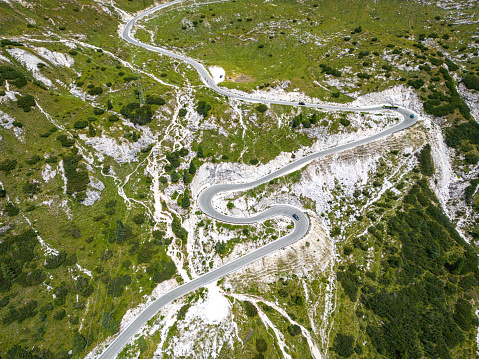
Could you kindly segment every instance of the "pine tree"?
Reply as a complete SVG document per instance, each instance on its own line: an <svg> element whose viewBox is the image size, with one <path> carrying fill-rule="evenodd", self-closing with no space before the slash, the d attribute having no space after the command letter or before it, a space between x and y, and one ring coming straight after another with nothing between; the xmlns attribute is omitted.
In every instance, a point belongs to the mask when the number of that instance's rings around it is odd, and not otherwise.
<svg viewBox="0 0 479 359"><path fill-rule="evenodd" d="M190 174L194 175L196 172L196 166L194 164L193 159L190 163L189 168L189 170L188 170Z"/></svg>
<svg viewBox="0 0 479 359"><path fill-rule="evenodd" d="M187 184L191 183L192 179L192 178L188 171L185 169L183 173L183 181L186 185Z"/></svg>
<svg viewBox="0 0 479 359"><path fill-rule="evenodd" d="M188 190L185 190L184 195L183 193L182 203L182 207L186 209L189 208L190 204L190 202Z"/></svg>
<svg viewBox="0 0 479 359"><path fill-rule="evenodd" d="M197 152L197 156L198 158L202 158L204 157L204 153L203 152L202 146L199 146Z"/></svg>
<svg viewBox="0 0 479 359"><path fill-rule="evenodd" d="M125 240L126 238L126 232L125 228L123 224L120 220L117 220L117 224L115 233L116 241L121 242Z"/></svg>
<svg viewBox="0 0 479 359"><path fill-rule="evenodd" d="M107 106L108 110L111 110L113 107L111 100L108 100L107 102Z"/></svg>
<svg viewBox="0 0 479 359"><path fill-rule="evenodd" d="M96 135L96 131L94 127L90 122L88 126L89 133L89 137L94 137Z"/></svg>

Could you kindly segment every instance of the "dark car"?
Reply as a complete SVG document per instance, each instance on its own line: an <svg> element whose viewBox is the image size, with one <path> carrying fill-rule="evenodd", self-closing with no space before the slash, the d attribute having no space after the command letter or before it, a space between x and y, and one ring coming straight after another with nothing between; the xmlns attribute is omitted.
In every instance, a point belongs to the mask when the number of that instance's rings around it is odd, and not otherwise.
<svg viewBox="0 0 479 359"><path fill-rule="evenodd" d="M292 215L295 220L298 221L299 221L299 218L297 214L294 214Z"/></svg>
<svg viewBox="0 0 479 359"><path fill-rule="evenodd" d="M306 104L304 102L300 101L299 104L300 105L304 106Z"/></svg>

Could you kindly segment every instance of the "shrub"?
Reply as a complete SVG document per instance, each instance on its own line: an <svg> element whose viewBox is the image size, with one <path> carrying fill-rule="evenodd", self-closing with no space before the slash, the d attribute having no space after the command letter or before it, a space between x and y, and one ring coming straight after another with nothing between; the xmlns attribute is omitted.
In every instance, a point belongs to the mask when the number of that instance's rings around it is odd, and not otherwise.
<svg viewBox="0 0 479 359"><path fill-rule="evenodd" d="M349 120L346 118L341 118L340 121L341 124L346 127L350 125L350 120Z"/></svg>
<svg viewBox="0 0 479 359"><path fill-rule="evenodd" d="M174 263L171 259L168 258L168 260L164 260L158 261L154 264L153 269L153 274L152 278L154 282L159 283L160 283L173 277L173 276L176 272L176 267Z"/></svg>
<svg viewBox="0 0 479 359"><path fill-rule="evenodd" d="M322 73L327 73L325 74L331 75L335 77L341 77L342 73L338 70L324 64L320 64L321 70L322 68Z"/></svg>
<svg viewBox="0 0 479 359"><path fill-rule="evenodd" d="M104 110L99 108L95 108L94 110L94 114L98 116L104 114L105 111Z"/></svg>
<svg viewBox="0 0 479 359"><path fill-rule="evenodd" d="M451 60L446 58L445 60L444 60L446 64L448 67L449 71L457 71L459 68L459 66L451 61Z"/></svg>
<svg viewBox="0 0 479 359"><path fill-rule="evenodd" d="M294 324L296 325L289 325L287 329L289 333L291 336L295 336L301 333L301 329L298 325Z"/></svg>
<svg viewBox="0 0 479 359"><path fill-rule="evenodd" d="M354 354L354 338L351 336L346 335L339 333L335 336L333 348L341 357L348 358L353 354Z"/></svg>
<svg viewBox="0 0 479 359"><path fill-rule="evenodd" d="M16 102L17 106L25 110L29 111L30 109L30 107L35 106L35 100L33 96L31 95L27 95L23 96L20 96Z"/></svg>
<svg viewBox="0 0 479 359"><path fill-rule="evenodd" d="M120 109L120 113L127 118L132 122L139 125L144 125L152 121L153 112L149 105L141 105L137 103L131 103Z"/></svg>
<svg viewBox="0 0 479 359"><path fill-rule="evenodd" d="M262 353L267 351L267 343L263 338L260 338L256 339L256 348L259 353Z"/></svg>
<svg viewBox="0 0 479 359"><path fill-rule="evenodd" d="M261 104L259 105L255 108L258 112L263 113L267 111L268 109L268 108L265 104Z"/></svg>
<svg viewBox="0 0 479 359"><path fill-rule="evenodd" d="M58 311L53 315L53 318L59 321L61 321L66 315L66 310L64 309L62 309Z"/></svg>
<svg viewBox="0 0 479 359"><path fill-rule="evenodd" d="M179 218L175 215L173 215L172 228L173 233L183 242L186 243L187 238L188 234L186 230L181 226L181 222Z"/></svg>
<svg viewBox="0 0 479 359"><path fill-rule="evenodd" d="M425 83L423 79L417 79L413 80L410 80L406 83L416 89L420 89Z"/></svg>
<svg viewBox="0 0 479 359"><path fill-rule="evenodd" d="M178 117L182 117L186 116L187 112L188 111L184 108L180 109L178 115L180 116Z"/></svg>
<svg viewBox="0 0 479 359"><path fill-rule="evenodd" d="M255 165L259 163L260 162L256 159L252 159L249 161L251 165Z"/></svg>
<svg viewBox="0 0 479 359"><path fill-rule="evenodd" d="M11 203L7 203L5 206L5 211L9 217L13 217L17 215L21 211L16 206Z"/></svg>
<svg viewBox="0 0 479 359"><path fill-rule="evenodd" d="M140 225L144 223L145 221L145 214L141 213L142 214L137 214L137 215L133 217L133 220L135 224Z"/></svg>
<svg viewBox="0 0 479 359"><path fill-rule="evenodd" d="M257 316L258 314L258 313L257 309L255 305L248 301L244 301L244 302L245 307L246 315L251 318Z"/></svg>
<svg viewBox="0 0 479 359"><path fill-rule="evenodd" d="M87 343L87 342L83 335L82 335L77 331L73 334L72 341L72 349L74 354L77 354L81 352L85 347Z"/></svg>
<svg viewBox="0 0 479 359"><path fill-rule="evenodd" d="M464 77L462 81L465 86L469 89L474 89L479 91L479 77L474 75L468 75Z"/></svg>
<svg viewBox="0 0 479 359"><path fill-rule="evenodd" d="M215 247L215 251L219 254L221 255L225 253L226 251L226 246L224 242L216 242Z"/></svg>
<svg viewBox="0 0 479 359"><path fill-rule="evenodd" d="M93 96L99 95L103 93L103 89L100 87L95 87L93 88L89 90L88 89L88 94L92 95Z"/></svg>
<svg viewBox="0 0 479 359"><path fill-rule="evenodd" d="M208 116L208 113L211 108L211 106L204 101L199 101L197 106L196 109L197 113L206 117Z"/></svg>
<svg viewBox="0 0 479 359"><path fill-rule="evenodd" d="M0 170L6 173L7 174L9 173L16 168L17 162L15 159L6 159L1 162L0 163Z"/></svg>
<svg viewBox="0 0 479 359"><path fill-rule="evenodd" d="M166 102L165 100L159 97L147 97L146 100L146 104L157 105L161 106L165 104Z"/></svg>
<svg viewBox="0 0 479 359"><path fill-rule="evenodd" d="M427 145L423 148L418 156L420 172L427 176L432 176L434 173L434 165L433 160L431 154L431 147L429 144L425 144Z"/></svg>
<svg viewBox="0 0 479 359"><path fill-rule="evenodd" d="M74 123L74 128L77 129L82 129L87 127L89 123L88 122L87 120L80 120L82 121L78 121Z"/></svg>
<svg viewBox="0 0 479 359"><path fill-rule="evenodd" d="M362 79L369 79L373 76L365 73L358 73L357 76Z"/></svg>

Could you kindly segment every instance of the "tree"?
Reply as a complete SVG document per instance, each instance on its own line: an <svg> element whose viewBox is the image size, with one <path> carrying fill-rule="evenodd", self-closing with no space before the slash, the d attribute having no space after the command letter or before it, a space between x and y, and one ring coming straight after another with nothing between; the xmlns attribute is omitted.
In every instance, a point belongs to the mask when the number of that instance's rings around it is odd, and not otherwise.
<svg viewBox="0 0 479 359"><path fill-rule="evenodd" d="M465 86L469 89L474 89L479 91L479 77L477 76L472 75L468 75L464 77L462 82L463 82Z"/></svg>
<svg viewBox="0 0 479 359"><path fill-rule="evenodd" d="M336 352L341 356L345 358L349 358L354 352L354 338L351 336L346 335L339 333L338 333L335 338L333 347Z"/></svg>
<svg viewBox="0 0 479 359"><path fill-rule="evenodd" d="M256 339L256 347L257 351L261 353L266 352L267 348L267 344L265 340L263 338L260 338Z"/></svg>
<svg viewBox="0 0 479 359"><path fill-rule="evenodd" d="M88 133L89 137L94 137L96 135L96 131L94 127L91 123L89 123L88 128Z"/></svg>
<svg viewBox="0 0 479 359"><path fill-rule="evenodd" d="M431 154L431 146L427 143L424 148L423 148L418 156L420 170L424 175L428 176L432 176L434 173L434 165L433 160Z"/></svg>
<svg viewBox="0 0 479 359"><path fill-rule="evenodd" d="M117 223L115 233L115 238L117 242L123 242L126 238L126 232L125 228L123 224L120 220L117 220Z"/></svg>
<svg viewBox="0 0 479 359"><path fill-rule="evenodd" d="M191 183L192 179L192 177L189 173L189 171L185 169L183 173L183 181L186 185L187 184Z"/></svg>
<svg viewBox="0 0 479 359"><path fill-rule="evenodd" d="M133 221L138 225L140 225L144 223L145 219L145 215L144 213L140 213L133 217Z"/></svg>
<svg viewBox="0 0 479 359"><path fill-rule="evenodd" d="M88 121L86 120L79 120L81 121L76 121L74 124L74 128L77 129L83 129L87 127L88 125Z"/></svg>
<svg viewBox="0 0 479 359"><path fill-rule="evenodd" d="M289 325L287 329L289 333L291 336L295 336L301 333L301 329L298 325L294 324L296 325Z"/></svg>
<svg viewBox="0 0 479 359"><path fill-rule="evenodd" d="M81 352L85 347L87 342L83 335L77 331L73 334L72 341L72 349L75 354L77 354Z"/></svg>
<svg viewBox="0 0 479 359"><path fill-rule="evenodd" d="M204 156L203 150L201 144L198 148L197 153L197 157L199 158L203 158Z"/></svg>
<svg viewBox="0 0 479 359"><path fill-rule="evenodd" d="M258 314L258 313L257 309L255 305L248 301L246 301L244 302L245 306L246 315L251 318L257 316Z"/></svg>
<svg viewBox="0 0 479 359"><path fill-rule="evenodd" d="M268 108L265 104L261 104L259 105L255 108L258 112L263 113L267 111L268 109Z"/></svg>
<svg viewBox="0 0 479 359"><path fill-rule="evenodd" d="M175 171L173 171L170 176L171 177L171 181L174 183L177 183L178 182L180 177L179 176L177 172Z"/></svg>
<svg viewBox="0 0 479 359"><path fill-rule="evenodd" d="M33 96L31 95L27 95L23 96L20 96L16 102L17 106L24 109L26 112L30 110L30 107L35 106L35 100Z"/></svg>
<svg viewBox="0 0 479 359"><path fill-rule="evenodd" d="M199 101L196 109L197 113L206 117L208 116L208 113L211 108L211 106L204 101Z"/></svg>
<svg viewBox="0 0 479 359"><path fill-rule="evenodd" d="M114 107L113 106L111 101L110 98L107 102L107 109L110 110Z"/></svg>
<svg viewBox="0 0 479 359"><path fill-rule="evenodd" d="M185 190L184 195L183 193L182 203L182 207L186 209L189 208L190 204L190 202L188 190Z"/></svg>
<svg viewBox="0 0 479 359"><path fill-rule="evenodd" d="M191 175L194 175L196 172L196 167L193 161L193 159L190 163L188 171Z"/></svg>
<svg viewBox="0 0 479 359"><path fill-rule="evenodd" d="M5 159L4 161L0 162L0 170L8 174L16 167L17 163L18 162L14 159Z"/></svg>
<svg viewBox="0 0 479 359"><path fill-rule="evenodd" d="M224 242L216 242L215 247L216 252L219 254L224 254L226 251L226 246Z"/></svg>

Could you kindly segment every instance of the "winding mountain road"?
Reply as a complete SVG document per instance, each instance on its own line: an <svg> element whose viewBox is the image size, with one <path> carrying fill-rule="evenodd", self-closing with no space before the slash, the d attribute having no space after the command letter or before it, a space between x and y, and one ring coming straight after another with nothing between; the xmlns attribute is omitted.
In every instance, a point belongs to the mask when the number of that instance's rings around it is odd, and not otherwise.
<svg viewBox="0 0 479 359"><path fill-rule="evenodd" d="M182 296L222 277L302 238L309 231L309 218L302 210L290 205L275 205L252 217L244 218L234 217L220 213L212 206L212 199L217 193L224 192L243 191L268 182L273 179L298 170L317 158L325 156L364 145L405 129L415 124L417 120L417 114L411 118L413 112L399 106L395 111L403 117L403 121L396 125L372 136L311 154L296 161L270 174L252 182L241 184L221 184L208 187L200 193L197 200L200 209L209 216L217 220L237 224L249 224L264 221L274 216L283 216L291 219L294 224L294 229L291 233L249 253L217 269L205 274L170 291L154 301L139 314L128 327L123 330L98 358L100 359L114 359L120 351L141 328L165 305ZM273 104L299 106L299 103L256 98L235 94L217 86L205 67L197 61L162 48L142 43L133 38L130 33L135 23L139 20L161 9L183 2L185 0L177 0L156 6L135 17L128 22L121 35L124 40L134 45L139 46L151 51L172 57L190 64L196 69L205 85L222 95L245 101ZM360 108L315 104L305 104L304 107L332 110L337 110L363 112L374 112L383 110L382 105ZM293 219L293 214L297 215L298 219Z"/></svg>

